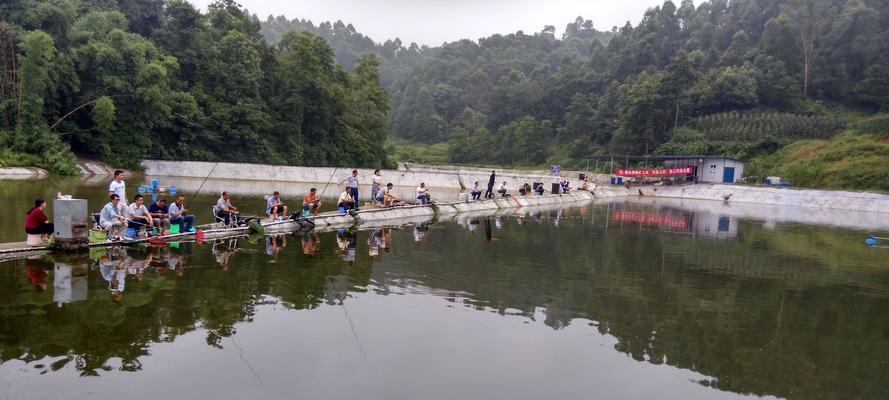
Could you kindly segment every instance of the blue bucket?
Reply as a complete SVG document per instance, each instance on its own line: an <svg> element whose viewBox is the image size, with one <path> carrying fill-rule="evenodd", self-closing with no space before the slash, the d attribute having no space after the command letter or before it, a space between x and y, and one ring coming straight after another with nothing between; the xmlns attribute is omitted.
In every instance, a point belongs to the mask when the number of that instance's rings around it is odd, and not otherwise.
<svg viewBox="0 0 889 400"><path fill-rule="evenodd" d="M345 214L346 211L344 207L339 207L338 209L339 213L344 214Z"/></svg>
<svg viewBox="0 0 889 400"><path fill-rule="evenodd" d="M136 231L134 227L128 227L126 232L127 236L128 237L132 238L136 236Z"/></svg>

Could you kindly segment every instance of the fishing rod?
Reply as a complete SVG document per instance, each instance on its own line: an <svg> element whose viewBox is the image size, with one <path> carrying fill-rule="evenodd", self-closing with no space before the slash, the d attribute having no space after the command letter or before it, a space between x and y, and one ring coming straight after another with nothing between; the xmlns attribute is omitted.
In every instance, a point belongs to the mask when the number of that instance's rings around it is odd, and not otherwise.
<svg viewBox="0 0 889 400"><path fill-rule="evenodd" d="M195 196L199 193L207 180L212 174L215 170L216 166L217 167L219 163L217 161L211 169L209 173L204 179L196 192L192 194L191 198L189 199L189 203L194 200Z"/></svg>
<svg viewBox="0 0 889 400"><path fill-rule="evenodd" d="M326 184L321 193L321 195L319 195L319 199L322 198L323 198L323 194L327 191L326 190L333 178L338 169L338 167L335 167L335 168L329 179Z"/></svg>

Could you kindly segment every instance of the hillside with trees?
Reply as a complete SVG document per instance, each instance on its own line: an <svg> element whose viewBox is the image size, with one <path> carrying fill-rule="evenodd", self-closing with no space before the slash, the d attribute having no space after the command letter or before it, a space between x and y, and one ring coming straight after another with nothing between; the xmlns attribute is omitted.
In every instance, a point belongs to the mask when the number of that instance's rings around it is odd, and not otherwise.
<svg viewBox="0 0 889 400"><path fill-rule="evenodd" d="M715 0L694 5L690 0L677 5L668 1L647 11L638 26L625 25L605 44L582 18L568 26L562 38L556 38L550 26L535 34L518 33L447 44L398 82L391 92L393 135L417 142L449 142L449 161L532 166L548 162L579 166L587 155L608 153L629 154L713 153L749 158L772 152L798 139L826 139L855 125L847 113L836 113L837 108L865 115L889 108L889 31L883 21L889 20L889 3L869 0L745 0L733 1ZM576 45L586 39L589 47Z"/></svg>
<svg viewBox="0 0 889 400"><path fill-rule="evenodd" d="M452 163L533 166L551 163L580 168L591 154L718 154L755 160L748 172L762 175L780 172L780 165L765 159L799 140L830 143L834 138L858 135L856 142L877 149L869 165L877 165L848 182L871 182L870 188L889 188L889 158L883 147L886 130L879 122L889 110L889 31L882 21L889 20L889 3L873 0L726 0L669 2L649 9L638 24L602 29L580 16L557 35L553 25L534 33L517 32L454 42L431 48L393 38L378 43L343 21L321 22L270 16L262 20L231 0L217 1L204 14L183 0L24 0L0 5L0 100L0 165L43 165L57 172L71 173L74 154L101 159L116 165L133 166L141 158L239 161L299 165L390 165L392 161L423 161L424 156Z"/></svg>
<svg viewBox="0 0 889 400"><path fill-rule="evenodd" d="M232 0L217 1L203 14L185 0L26 0L0 4L0 62L4 71L0 85L0 161L16 163L33 162L60 173L74 173L74 154L96 157L115 165L135 167L142 158L185 160L219 160L301 165L383 165L388 162L383 144L388 133L388 104L386 92L379 82L379 61L373 54L356 57L348 72L335 62L333 50L326 40L309 32L288 32L274 46L267 44L260 33L260 22Z"/></svg>

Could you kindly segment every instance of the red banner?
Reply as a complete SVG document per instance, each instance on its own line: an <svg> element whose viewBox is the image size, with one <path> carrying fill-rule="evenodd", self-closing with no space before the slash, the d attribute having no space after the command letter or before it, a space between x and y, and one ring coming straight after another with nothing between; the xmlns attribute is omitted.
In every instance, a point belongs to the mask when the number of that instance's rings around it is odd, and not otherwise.
<svg viewBox="0 0 889 400"><path fill-rule="evenodd" d="M682 168L658 169L646 169L636 170L619 168L615 175L628 177L643 176L679 175L687 175L695 173L693 167L684 167Z"/></svg>

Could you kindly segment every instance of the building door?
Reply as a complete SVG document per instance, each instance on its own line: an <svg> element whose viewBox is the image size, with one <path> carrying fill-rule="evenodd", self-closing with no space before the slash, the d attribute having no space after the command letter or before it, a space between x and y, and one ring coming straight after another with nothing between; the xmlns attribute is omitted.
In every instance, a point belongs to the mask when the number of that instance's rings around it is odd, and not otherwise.
<svg viewBox="0 0 889 400"><path fill-rule="evenodd" d="M725 183L733 183L734 181L734 174L735 168L733 167L724 167L723 179L722 182Z"/></svg>

